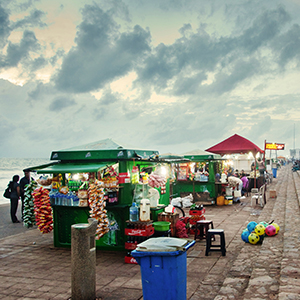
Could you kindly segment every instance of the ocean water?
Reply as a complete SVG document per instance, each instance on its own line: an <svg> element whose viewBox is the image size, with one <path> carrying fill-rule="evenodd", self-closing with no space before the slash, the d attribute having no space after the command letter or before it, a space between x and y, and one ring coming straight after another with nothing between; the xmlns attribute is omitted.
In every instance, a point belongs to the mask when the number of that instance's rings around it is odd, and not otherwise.
<svg viewBox="0 0 300 300"><path fill-rule="evenodd" d="M7 203L11 202L10 201L10 200L3 197L3 194L7 186L7 185L14 175L19 175L20 179L24 176L23 169L48 163L51 161L49 159L35 158L0 158L0 204ZM33 172L31 172L31 176L35 179L39 178L40 175L37 174Z"/></svg>

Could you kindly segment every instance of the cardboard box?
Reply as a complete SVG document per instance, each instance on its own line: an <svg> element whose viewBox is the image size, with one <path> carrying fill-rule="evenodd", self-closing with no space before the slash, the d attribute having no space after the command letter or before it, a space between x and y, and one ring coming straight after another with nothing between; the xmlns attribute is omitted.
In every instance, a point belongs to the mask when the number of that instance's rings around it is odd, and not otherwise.
<svg viewBox="0 0 300 300"><path fill-rule="evenodd" d="M276 190L270 190L269 193L269 197L272 198L276 198L277 196Z"/></svg>

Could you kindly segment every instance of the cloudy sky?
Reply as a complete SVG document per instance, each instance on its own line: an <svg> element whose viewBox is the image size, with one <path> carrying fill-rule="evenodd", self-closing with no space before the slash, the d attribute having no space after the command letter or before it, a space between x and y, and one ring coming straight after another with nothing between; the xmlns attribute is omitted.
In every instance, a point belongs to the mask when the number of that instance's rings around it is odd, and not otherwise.
<svg viewBox="0 0 300 300"><path fill-rule="evenodd" d="M300 148L300 116L300 0L254 0L248 1L234 0L93 0L0 0L0 157L50 157L51 151L110 138L123 145L174 153L181 153L196 149L204 150L236 133L264 148L264 141L285 143L286 149L278 154L287 155L292 147Z"/></svg>

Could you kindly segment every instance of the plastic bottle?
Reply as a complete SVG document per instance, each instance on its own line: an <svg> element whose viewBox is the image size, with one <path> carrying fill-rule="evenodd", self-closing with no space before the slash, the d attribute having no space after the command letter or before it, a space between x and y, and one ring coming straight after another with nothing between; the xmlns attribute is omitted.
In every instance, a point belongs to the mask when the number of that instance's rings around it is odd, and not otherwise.
<svg viewBox="0 0 300 300"><path fill-rule="evenodd" d="M61 205L61 200L60 193L58 192L56 192L55 203L57 205Z"/></svg>
<svg viewBox="0 0 300 300"><path fill-rule="evenodd" d="M222 173L221 176L221 183L226 183L226 174Z"/></svg>
<svg viewBox="0 0 300 300"><path fill-rule="evenodd" d="M51 205L55 204L55 198L54 193L52 190L49 194L50 199L50 203Z"/></svg>
<svg viewBox="0 0 300 300"><path fill-rule="evenodd" d="M138 184L139 182L139 170L137 166L133 166L132 170L131 183L134 184Z"/></svg>
<svg viewBox="0 0 300 300"><path fill-rule="evenodd" d="M79 204L79 199L74 191L73 191L71 200L72 202L72 204L70 205L74 206L78 206Z"/></svg>
<svg viewBox="0 0 300 300"><path fill-rule="evenodd" d="M130 208L130 215L129 217L131 222L135 222L139 220L138 206L137 208L136 203L132 203L132 206Z"/></svg>
<svg viewBox="0 0 300 300"><path fill-rule="evenodd" d="M70 192L66 195L65 196L65 205L67 206L71 206L71 197Z"/></svg>
<svg viewBox="0 0 300 300"><path fill-rule="evenodd" d="M73 199L73 206L79 206L79 199L77 195L75 195Z"/></svg>

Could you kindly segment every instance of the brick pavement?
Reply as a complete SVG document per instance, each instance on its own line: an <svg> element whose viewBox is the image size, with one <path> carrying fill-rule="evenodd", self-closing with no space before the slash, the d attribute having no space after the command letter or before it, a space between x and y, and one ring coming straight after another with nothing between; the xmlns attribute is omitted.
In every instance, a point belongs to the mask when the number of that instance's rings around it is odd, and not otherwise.
<svg viewBox="0 0 300 300"><path fill-rule="evenodd" d="M278 171L278 176L269 188L276 189L277 193L277 199L267 199L267 203L263 209L259 205L251 209L249 196L240 203L229 206L206 206L206 219L212 219L216 228L221 228L225 230L227 252L225 258L218 252L211 252L206 258L205 253L205 241L199 241L187 252L187 299L193 300L202 299L213 299L217 300L234 299L300 299L300 277L299 242L300 220L298 192L300 192L300 178L298 174L291 172L291 167L287 166ZM71 295L71 256L70 249L54 248L52 234L43 235L36 230L28 230L23 233L0 239L0 299L68 299ZM137 300L142 298L142 288L139 265L124 264L124 252L115 252L97 251L96 270L96 281L97 297L104 300L115 299ZM262 245L253 245L243 242L240 237L242 231L250 221L269 221L273 219L280 225L280 233L274 237L266 237Z"/></svg>

